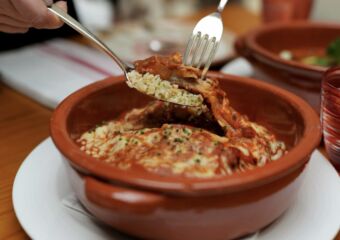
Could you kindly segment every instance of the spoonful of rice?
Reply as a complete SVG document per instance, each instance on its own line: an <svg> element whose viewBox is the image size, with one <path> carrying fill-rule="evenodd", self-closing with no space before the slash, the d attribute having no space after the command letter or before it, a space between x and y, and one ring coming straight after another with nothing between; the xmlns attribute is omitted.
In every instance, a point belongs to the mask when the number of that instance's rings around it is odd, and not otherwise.
<svg viewBox="0 0 340 240"><path fill-rule="evenodd" d="M196 107L202 106L203 102L203 98L201 95L192 93L179 87L179 85L171 83L158 74L154 74L151 72L144 72L136 71L135 66L124 62L104 43L100 40L90 31L56 5L54 4L48 6L49 11L50 11L56 15L64 22L72 28L96 44L96 45L113 59L123 71L126 77L128 86L137 90L147 95L162 101L169 102L185 106Z"/></svg>

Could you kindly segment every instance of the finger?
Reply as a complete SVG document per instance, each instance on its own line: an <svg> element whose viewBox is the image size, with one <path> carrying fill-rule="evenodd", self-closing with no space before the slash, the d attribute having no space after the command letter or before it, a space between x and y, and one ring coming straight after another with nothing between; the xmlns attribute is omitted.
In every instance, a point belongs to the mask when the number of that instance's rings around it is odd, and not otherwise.
<svg viewBox="0 0 340 240"><path fill-rule="evenodd" d="M62 26L64 22L57 16L51 12L49 10L45 19L45 21L41 24L37 24L33 25L33 27L38 28L42 28L53 29L58 28ZM67 3L64 1L59 1L56 3L55 4L64 11L67 12Z"/></svg>
<svg viewBox="0 0 340 240"><path fill-rule="evenodd" d="M21 20L13 19L13 18L3 14L0 14L0 24L3 24L13 26L20 28L29 28L31 25L27 22L25 22Z"/></svg>
<svg viewBox="0 0 340 240"><path fill-rule="evenodd" d="M65 1L59 1L55 3L56 5L64 11L67 12L68 8L67 10L67 2Z"/></svg>
<svg viewBox="0 0 340 240"><path fill-rule="evenodd" d="M38 28L56 28L61 26L62 24L61 20L56 16L48 10L45 4L42 0L11 0L16 9L22 18L24 20L30 22L33 27ZM62 8L66 9L66 3L64 2L58 2L58 6L62 7Z"/></svg>
<svg viewBox="0 0 340 240"><path fill-rule="evenodd" d="M15 8L13 4L10 0L1 0L0 3L0 14L4 14L13 18L21 18L19 13L18 12Z"/></svg>
<svg viewBox="0 0 340 240"><path fill-rule="evenodd" d="M43 28L49 29L53 29L61 27L63 25L63 21L57 16L51 12L49 11L47 11L47 13L42 21L39 21L33 24L33 27L40 29ZM57 6L66 12L67 12L67 5L65 1L57 1L59 2L55 3Z"/></svg>
<svg viewBox="0 0 340 240"><path fill-rule="evenodd" d="M25 33L30 29L28 28L21 28L17 27L4 24L0 24L0 32L11 33Z"/></svg>

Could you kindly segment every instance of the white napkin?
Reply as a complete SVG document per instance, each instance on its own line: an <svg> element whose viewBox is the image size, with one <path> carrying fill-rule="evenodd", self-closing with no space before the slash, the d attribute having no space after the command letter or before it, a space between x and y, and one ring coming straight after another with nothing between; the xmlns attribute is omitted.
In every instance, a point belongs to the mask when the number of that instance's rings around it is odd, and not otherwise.
<svg viewBox="0 0 340 240"><path fill-rule="evenodd" d="M247 77L253 76L254 72L254 70L250 63L244 58L240 57L239 57L235 59L229 62L229 63L222 67L221 72L229 74L236 75L240 76Z"/></svg>
<svg viewBox="0 0 340 240"><path fill-rule="evenodd" d="M69 40L60 39L56 39L42 43L6 52L0 54L0 72L2 75L1 79L8 85L44 105L48 107L53 108L71 93L86 85L109 76L122 74L122 72L114 62L110 58L100 51L74 42ZM243 76L251 76L253 72L251 65L244 58L237 58L223 67L221 71L226 73Z"/></svg>
<svg viewBox="0 0 340 240"><path fill-rule="evenodd" d="M59 39L55 39L47 42L26 47L16 50L5 52L0 54L0 72L2 75L1 79L8 85L48 107L53 108L68 95L82 87L95 81L100 80L111 75L117 75L122 73L116 64L107 56L98 50L87 47L69 40Z"/></svg>

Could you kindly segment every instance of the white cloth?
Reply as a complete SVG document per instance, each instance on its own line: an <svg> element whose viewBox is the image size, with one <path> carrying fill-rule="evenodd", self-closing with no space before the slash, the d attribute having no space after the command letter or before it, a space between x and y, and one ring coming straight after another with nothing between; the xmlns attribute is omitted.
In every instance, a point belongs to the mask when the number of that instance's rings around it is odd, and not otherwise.
<svg viewBox="0 0 340 240"><path fill-rule="evenodd" d="M6 84L46 106L53 108L67 96L71 93L86 85L109 76L123 73L114 62L107 56L98 50L90 48L68 40L60 39L56 39L47 42L6 52L0 54L0 68L1 78Z"/></svg>

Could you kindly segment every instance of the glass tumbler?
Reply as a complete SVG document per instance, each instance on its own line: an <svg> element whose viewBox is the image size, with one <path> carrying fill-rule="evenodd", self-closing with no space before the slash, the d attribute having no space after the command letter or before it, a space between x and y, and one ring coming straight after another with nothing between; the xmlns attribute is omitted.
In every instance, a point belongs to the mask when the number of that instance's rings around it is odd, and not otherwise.
<svg viewBox="0 0 340 240"><path fill-rule="evenodd" d="M340 67L336 67L328 70L325 74L322 82L321 105L321 117L324 140L326 151L331 161L338 171L340 170Z"/></svg>
<svg viewBox="0 0 340 240"><path fill-rule="evenodd" d="M313 0L262 0L263 5L262 14L263 21L266 23L269 22L273 22L299 20L304 20L308 19L313 4Z"/></svg>

